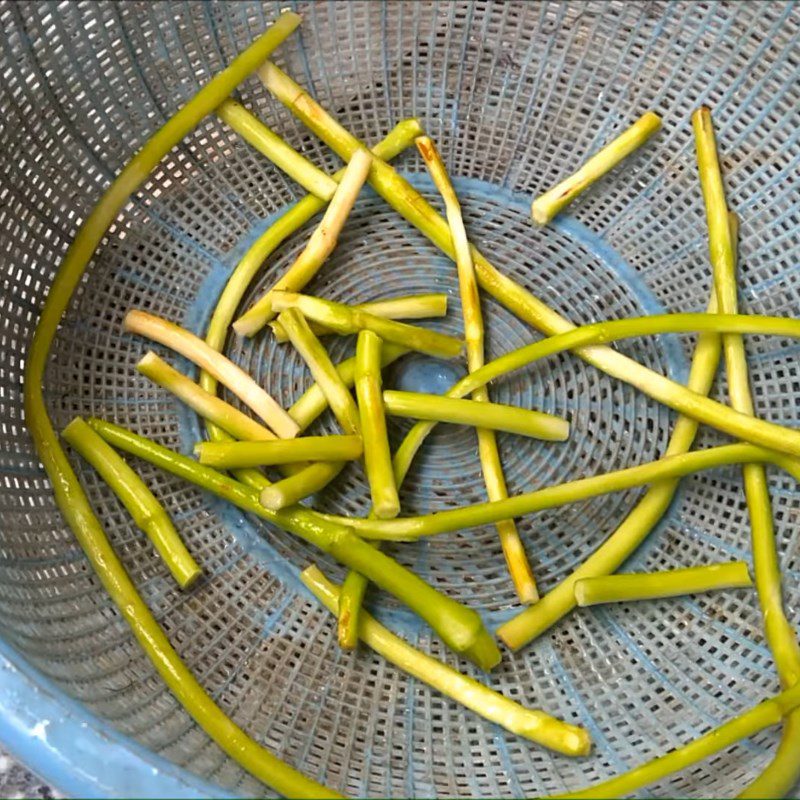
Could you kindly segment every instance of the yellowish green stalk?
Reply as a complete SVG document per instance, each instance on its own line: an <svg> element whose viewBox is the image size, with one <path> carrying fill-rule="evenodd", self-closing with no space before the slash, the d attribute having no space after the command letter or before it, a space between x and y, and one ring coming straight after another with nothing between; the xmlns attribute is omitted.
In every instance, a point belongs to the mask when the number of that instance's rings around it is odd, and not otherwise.
<svg viewBox="0 0 800 800"><path fill-rule="evenodd" d="M88 463L92 465L129 512L135 523L149 539L181 588L189 588L201 576L202 571L185 546L165 510L135 471L93 430L80 417L76 417L62 430L61 435Z"/></svg>
<svg viewBox="0 0 800 800"><path fill-rule="evenodd" d="M376 652L408 674L465 706L486 719L503 727L507 730L565 755L579 756L588 754L591 745L589 734L583 729L556 719L542 711L527 708L411 646L386 628L365 611L361 611L356 635ZM316 566L311 565L301 573L301 580L320 602L334 615L338 614L341 591Z"/></svg>
<svg viewBox="0 0 800 800"><path fill-rule="evenodd" d="M274 465L307 461L339 460L344 461L357 459L362 455L363 449L361 437L356 435L329 435L301 437L290 440L224 442L198 442L194 449L200 463L222 469Z"/></svg>
<svg viewBox="0 0 800 800"><path fill-rule="evenodd" d="M364 461L374 513L378 519L389 519L398 515L400 507L397 489L394 478L381 390L381 338L368 330L361 330L357 339L355 385L364 443Z"/></svg>
<svg viewBox="0 0 800 800"><path fill-rule="evenodd" d="M276 314L272 302L272 292L278 290L299 291L314 277L335 248L340 233L354 205L369 170L372 157L367 149L361 149L353 153L342 177L318 227L313 232L301 254L270 291L266 294L232 325L238 335L253 336Z"/></svg>
<svg viewBox="0 0 800 800"><path fill-rule="evenodd" d="M577 606L584 607L606 603L664 598L726 589L751 587L752 583L747 566L743 561L730 563L706 565L651 573L635 573L601 576L577 580L574 590Z"/></svg>
<svg viewBox="0 0 800 800"><path fill-rule="evenodd" d="M338 460L314 462L294 474L288 473L286 477L276 482L264 486L260 491L260 501L265 508L275 511L287 508L320 491L333 481L340 473L344 467L346 462Z"/></svg>
<svg viewBox="0 0 800 800"><path fill-rule="evenodd" d="M315 196L325 200L331 200L337 188L337 182L290 146L257 117L233 99L227 98L216 110L216 114L254 148L263 154L277 167Z"/></svg>
<svg viewBox="0 0 800 800"><path fill-rule="evenodd" d="M754 572L767 641L773 654L781 683L784 688L793 687L800 679L800 649L795 632L784 612L779 557L776 544L772 509L765 471L761 465L750 464L743 468L744 487L751 524ZM710 259L713 267L715 288L720 312L734 315L738 310L735 255L728 219L728 211L710 109L702 107L692 115L698 168L705 205L708 230ZM784 728L781 747L773 760L755 782L745 789L744 796L783 795L795 785L800 775L800 710L792 715L792 724ZM731 404L734 409L747 415L755 416L744 343L740 334L723 335L723 342Z"/></svg>
<svg viewBox="0 0 800 800"><path fill-rule="evenodd" d="M332 797L337 795L328 788L301 775L255 741L229 719L204 690L179 657L134 586L110 544L64 452L47 413L42 388L45 367L59 322L98 245L133 193L142 186L163 157L226 98L237 85L299 25L300 16L285 12L270 28L194 96L149 139L115 179L80 228L51 285L26 359L24 391L26 421L43 465L51 481L57 503L101 581L159 674L184 708L221 749L255 777L287 797Z"/></svg>
<svg viewBox="0 0 800 800"><path fill-rule="evenodd" d="M89 419L88 424L111 445L153 464L297 536L326 552L342 563L360 572L401 601L428 623L455 652L464 655L485 670L499 663L500 653L493 639L485 629L477 612L462 605L434 589L413 573L356 536L349 527L331 523L316 511L297 505L273 512L259 503L258 492L225 474L112 423L97 419Z"/></svg>
<svg viewBox="0 0 800 800"><path fill-rule="evenodd" d="M759 704L688 744L616 777L579 791L566 794L549 796L551 800L602 798L620 798L629 796L646 786L693 765L779 722L800 706L800 686L795 686Z"/></svg>
<svg viewBox="0 0 800 800"><path fill-rule="evenodd" d="M348 388L342 380L336 368L331 361L326 350L311 330L303 315L295 309L291 308L280 313L279 319L293 345L305 362L316 382L325 396L332 411L345 433L357 435L360 431L358 408Z"/></svg>
<svg viewBox="0 0 800 800"><path fill-rule="evenodd" d="M645 143L661 126L661 118L654 112L648 111L620 135L590 158L574 173L534 200L532 206L532 218L540 225L546 224L591 185L601 178L629 155Z"/></svg>
<svg viewBox="0 0 800 800"><path fill-rule="evenodd" d="M284 311L291 308L297 309L304 317L322 324L340 334L347 335L364 330L370 330L382 339L428 355L450 358L459 355L462 349L462 342L450 336L423 328L369 314L357 308L332 301L306 295L282 291L274 291L272 295L272 307L274 311Z"/></svg>
<svg viewBox="0 0 800 800"><path fill-rule="evenodd" d="M228 388L261 418L280 438L291 438L299 432L298 425L276 401L237 365L209 346L204 341L188 331L173 323L141 310L131 310L125 315L124 330L141 335L158 342L176 351L211 374Z"/></svg>
<svg viewBox="0 0 800 800"><path fill-rule="evenodd" d="M353 307L371 314L388 319L402 320L407 319L419 319L443 317L447 314L447 295L434 293L405 296L359 304ZM287 334L278 320L274 320L269 323L276 342L281 343L288 341ZM310 327L316 336L330 335L336 332L317 323L311 323Z"/></svg>
<svg viewBox="0 0 800 800"><path fill-rule="evenodd" d="M484 328L478 288L473 261L459 201L443 162L432 140L427 135L416 139L417 146L444 201L457 269L464 324L468 371L473 372L484 365ZM509 519L497 522L498 534L511 578L521 602L532 603L538 600L538 591L534 576L514 521ZM493 501L505 499L508 495L495 435L489 424L476 428L480 461L489 500ZM480 387L472 393L473 401L487 403L489 399L488 388Z"/></svg>
<svg viewBox="0 0 800 800"><path fill-rule="evenodd" d="M562 418L546 413L485 401L451 398L430 394L388 390L382 394L387 414L394 416L480 427L508 432L550 441L565 441L569 434L569 423Z"/></svg>

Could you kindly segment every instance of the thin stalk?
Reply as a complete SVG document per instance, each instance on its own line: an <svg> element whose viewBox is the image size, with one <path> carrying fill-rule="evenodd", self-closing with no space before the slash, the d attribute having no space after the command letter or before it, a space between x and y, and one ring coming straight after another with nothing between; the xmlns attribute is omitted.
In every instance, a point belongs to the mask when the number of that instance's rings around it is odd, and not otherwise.
<svg viewBox="0 0 800 800"><path fill-rule="evenodd" d="M565 441L569 434L569 423L562 418L547 413L534 411L504 404L464 399L450 398L431 394L388 390L383 393L384 404L388 415L479 427L508 432L550 441Z"/></svg>
<svg viewBox="0 0 800 800"><path fill-rule="evenodd" d="M80 417L76 417L62 430L61 435L99 474L125 507L138 527L147 536L181 588L190 588L202 574L202 570L190 554L173 525L167 513L143 481L119 455L93 430Z"/></svg>
<svg viewBox="0 0 800 800"><path fill-rule="evenodd" d="M601 576L579 580L575 584L575 599L578 606L583 607L606 603L664 598L732 588L745 588L753 585L746 564L742 562L732 562L649 573L636 573Z"/></svg>
<svg viewBox="0 0 800 800"><path fill-rule="evenodd" d="M515 636L519 646L532 641L575 608L574 585L580 579L611 574L628 558L650 533L669 508L679 484L679 478L652 484L626 518L608 537L599 548L576 569L540 599L538 603L515 617ZM699 336L691 364L687 386L698 394L707 395L712 386L721 356L721 339L718 333L706 332ZM677 420L665 452L665 456L683 454L691 449L699 424L689 417L681 415ZM715 314L718 308L714 291L707 307L709 314ZM738 234L738 222L733 215L730 221L736 242Z"/></svg>
<svg viewBox="0 0 800 800"><path fill-rule="evenodd" d="M529 709L411 646L382 625L365 611L361 611L357 630L357 636L376 652L408 674L468 708L484 718L501 726L507 730L565 755L579 756L588 754L591 746L589 735L584 729L561 721L540 710ZM331 613L338 614L341 590L324 575L317 566L313 565L305 569L300 576L302 582Z"/></svg>
<svg viewBox="0 0 800 800"><path fill-rule="evenodd" d="M273 511L278 511L293 505L310 496L320 491L333 481L341 472L347 462L337 460L314 462L294 473L287 473L283 479L260 487L260 501L263 506Z"/></svg>
<svg viewBox="0 0 800 800"><path fill-rule="evenodd" d="M567 482L511 497L501 501L474 504L426 515L388 520L359 519L323 514L324 519L340 524L347 524L362 538L396 541L407 541L492 523L500 519L517 517L581 500L652 483L661 480L680 477L724 465L742 463L773 463L789 471L796 479L800 480L800 470L792 460L775 451L745 443L737 443L667 457L636 466ZM499 631L507 631L517 625L518 616L502 626ZM510 647L517 647L505 633L499 633Z"/></svg>
<svg viewBox="0 0 800 800"><path fill-rule="evenodd" d="M500 653L477 613L440 593L393 559L378 551L355 535L349 527L331 523L317 512L297 505L273 512L261 505L256 491L226 475L112 423L93 418L88 421L89 425L112 446L145 460L295 535L328 553L342 563L361 572L377 585L389 592L427 622L453 650L472 660L483 669L489 669L500 661Z"/></svg>
<svg viewBox="0 0 800 800"><path fill-rule="evenodd" d="M800 686L795 686L765 701L691 742L667 754L652 760L621 775L579 791L566 794L549 796L549 800L577 800L592 798L620 798L628 796L642 788L672 774L687 768L779 722L800 706Z"/></svg>
<svg viewBox="0 0 800 800"><path fill-rule="evenodd" d="M165 683L190 715L222 750L258 779L286 797L330 797L339 796L326 787L301 775L252 739L226 716L200 685L177 654L133 584L109 542L61 446L45 407L42 384L51 345L63 314L94 253L113 221L163 158L300 24L300 16L290 12L282 14L273 25L169 119L143 146L112 183L82 225L69 248L50 287L26 360L24 390L26 421L42 463L50 479L58 505L106 590Z"/></svg>
<svg viewBox="0 0 800 800"><path fill-rule="evenodd" d="M290 440L225 442L198 442L195 446L194 450L201 463L221 469L274 465L310 461L336 460L345 461L357 459L362 455L363 447L360 435L327 435L303 437Z"/></svg>
<svg viewBox="0 0 800 800"><path fill-rule="evenodd" d="M355 384L364 443L364 457L365 469L369 484L374 514L379 519L390 519L399 513L400 503L394 478L381 390L381 339L369 330L361 330L357 339Z"/></svg>
<svg viewBox="0 0 800 800"><path fill-rule="evenodd" d="M249 144L261 153L275 165L309 192L322 199L331 200L337 188L337 182L289 145L257 117L235 100L228 98L216 110L217 116L226 123Z"/></svg>
<svg viewBox="0 0 800 800"><path fill-rule="evenodd" d="M443 199L456 262L465 334L468 371L473 372L484 365L484 326L474 265L459 201L444 164L432 140L428 137L418 137L416 144ZM524 603L532 603L538 600L538 588L514 520L500 520L496 527L511 578L520 601ZM476 428L480 461L489 500L494 501L505 499L508 494L495 435L489 424ZM471 394L475 402L489 403L489 396L487 387L480 387Z"/></svg>
<svg viewBox="0 0 800 800"><path fill-rule="evenodd" d="M345 433L356 435L360 433L359 412L355 402L348 388L343 382L324 347L311 330L303 315L295 309L287 309L280 314L279 319L293 345L305 362L317 384L325 396L332 411Z"/></svg>
<svg viewBox="0 0 800 800"><path fill-rule="evenodd" d="M354 205L369 170L372 158L368 150L360 149L353 153L342 177L318 227L314 230L301 254L273 288L267 293L232 325L238 335L252 336L262 328L275 314L272 304L272 292L278 290L299 291L313 278L336 247L339 235Z"/></svg>
<svg viewBox="0 0 800 800"><path fill-rule="evenodd" d="M131 310L126 314L123 324L125 330L141 335L158 342L176 351L210 373L234 393L282 438L291 438L299 432L298 425L277 402L237 365L212 348L192 333L169 321L140 310Z"/></svg>
<svg viewBox="0 0 800 800"><path fill-rule="evenodd" d="M786 616L783 605L780 565L775 536L772 507L765 472L762 466L753 464L743 467L744 488L751 524L754 572L767 641L774 657L782 688L788 688L800 681L800 648L793 628ZM710 109L701 106L692 116L696 145L698 169L706 211L710 255L720 312L731 314L737 313L738 307L735 255L728 220L728 211ZM782 739L786 744L755 782L745 789L744 796L759 796L766 792L780 797L792 788L800 776L800 760L796 757L800 744L800 710L792 715L792 724L784 728ZM749 373L744 343L740 335L723 335L723 348L725 356L731 405L737 411L754 417L755 409L749 383Z"/></svg>
<svg viewBox="0 0 800 800"><path fill-rule="evenodd" d="M661 127L661 118L654 112L648 111L616 138L590 158L574 173L534 200L531 208L534 221L541 225L546 224L591 185L601 178L629 155L650 139Z"/></svg>
<svg viewBox="0 0 800 800"><path fill-rule="evenodd" d="M433 293L405 296L375 301L354 305L355 308L383 318L397 320L435 318L447 316L447 295ZM288 341L288 337L279 320L274 320L269 323L276 342L281 343ZM331 335L334 331L316 323L311 323L310 327L316 336Z"/></svg>
<svg viewBox="0 0 800 800"><path fill-rule="evenodd" d="M370 330L382 339L428 355L450 358L459 355L462 349L462 341L444 334L369 314L354 307L316 297L284 291L274 291L272 297L272 308L276 311L284 311L290 308L295 308L307 318L322 324L341 334L348 335L363 330Z"/></svg>

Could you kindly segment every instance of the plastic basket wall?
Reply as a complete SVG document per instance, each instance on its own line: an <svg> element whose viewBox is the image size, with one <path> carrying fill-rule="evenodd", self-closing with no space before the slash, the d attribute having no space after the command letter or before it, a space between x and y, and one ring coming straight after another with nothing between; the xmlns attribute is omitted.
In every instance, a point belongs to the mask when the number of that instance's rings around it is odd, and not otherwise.
<svg viewBox="0 0 800 800"><path fill-rule="evenodd" d="M374 144L400 119L416 114L439 144L461 197L470 234L497 266L576 322L651 312L705 309L710 287L705 225L688 116L699 103L713 106L730 204L741 216L741 297L749 311L786 315L800 312L798 9L784 3L338 3L303 5L304 26L277 51L276 60L358 136ZM194 590L182 594L119 503L90 469L74 461L109 535L146 600L195 674L240 725L301 770L351 795L531 796L583 786L671 749L778 690L754 595L746 590L576 612L484 679L496 689L590 729L594 755L578 760L552 755L449 702L364 649L349 655L337 649L333 621L299 586L297 571L316 559L335 577L343 572L309 546L141 463L134 464L168 509L207 576ZM103 188L156 128L275 17L278 3L4 3L0 7L2 25L0 121L2 295L0 299L0 527L0 628L3 638L62 691L139 743L220 786L250 796L264 791L197 728L164 687L112 607L59 514L23 424L21 378L26 347L57 264ZM79 413L108 417L187 453L201 431L197 419L133 370L148 344L119 330L129 307L146 308L203 333L226 277L251 242L301 191L216 119L208 118L166 159L112 227L65 318L49 368L46 391L57 426ZM495 399L568 415L574 433L566 446L500 436L510 492L654 459L663 451L674 415L569 355L516 374L493 388ZM363 193L334 254L309 291L352 302L420 291L449 291L452 313L436 327L457 333L460 314L454 265L370 191ZM687 478L664 522L631 561L628 568L661 569L749 557L749 529L738 468ZM393 548L394 555L447 593L479 609L491 627L510 616L516 604L492 526ZM623 518L640 493L627 492L528 517L519 523L541 587L545 591L583 560ZM546 230L534 228L528 202L650 107L665 115L664 129L656 138ZM485 499L473 431L442 425L422 451L402 496L409 513ZM796 342L750 337L748 348L759 413L786 425L799 425L800 383ZM767 762L779 736L775 728L659 786L658 795L731 796ZM251 342L229 341L229 351L274 395L288 404L310 381L295 353L262 335ZM769 473L790 618L800 615L800 496L787 475ZM337 169L339 162L251 78L241 88L241 100L322 168ZM620 347L646 364L684 380L691 341L663 337ZM538 334L486 297L491 356L530 341ZM316 501L322 508L362 514L368 498L363 474L354 466ZM438 641L387 596L371 595L392 626L422 649L454 663ZM308 234L304 229L273 254L248 296L249 303L293 260ZM440 204L415 152L395 162L436 206ZM406 367L391 379L412 386L421 371ZM353 343L331 339L332 355L343 358ZM409 426L392 423L395 443ZM317 430L335 430L326 416Z"/></svg>

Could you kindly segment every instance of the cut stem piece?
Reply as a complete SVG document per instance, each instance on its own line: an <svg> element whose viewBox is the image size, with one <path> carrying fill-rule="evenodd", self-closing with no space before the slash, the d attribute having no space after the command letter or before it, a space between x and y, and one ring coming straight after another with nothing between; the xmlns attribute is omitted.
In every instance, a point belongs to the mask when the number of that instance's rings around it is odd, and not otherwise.
<svg viewBox="0 0 800 800"><path fill-rule="evenodd" d="M275 291L272 296L272 306L276 312L295 308L309 320L313 320L330 328L340 334L347 335L364 330L370 330L382 339L431 356L450 358L460 354L463 346L461 341L447 335L392 320L384 319L353 307L332 301L291 292Z"/></svg>
<svg viewBox="0 0 800 800"><path fill-rule="evenodd" d="M430 394L388 390L383 392L383 400L388 415L487 428L550 441L565 441L569 434L569 423L562 418L549 414L497 403L451 398Z"/></svg>
<svg viewBox="0 0 800 800"><path fill-rule="evenodd" d="M540 225L546 224L585 190L612 169L630 154L644 144L661 126L661 118L654 112L648 111L620 135L588 160L579 170L534 200L532 207L532 218Z"/></svg>
<svg viewBox="0 0 800 800"><path fill-rule="evenodd" d="M476 275L459 201L443 162L432 140L425 135L416 140L417 146L444 201L458 275L466 344L468 371L473 372L484 365L484 328ZM514 521L510 519L497 522L498 534L509 571L520 601L524 603L532 603L539 599L534 576ZM489 500L496 501L505 499L508 495L495 435L488 424L476 429L480 461ZM480 387L471 394L475 402L489 402L487 387Z"/></svg>
<svg viewBox="0 0 800 800"><path fill-rule="evenodd" d="M406 296L381 300L356 305L352 307L383 318L396 320L435 318L447 316L447 295L434 293ZM288 337L279 320L274 320L269 323L276 342L281 343L288 341ZM314 322L309 325L316 336L330 335L336 332Z"/></svg>
<svg viewBox="0 0 800 800"><path fill-rule="evenodd" d="M233 99L227 98L216 110L216 114L246 141L280 169L315 196L327 201L332 198L337 188L337 182L289 145L257 117Z"/></svg>
<svg viewBox="0 0 800 800"><path fill-rule="evenodd" d="M488 720L502 726L507 730L555 751L570 756L581 756L589 753L591 743L588 733L583 729L556 719L543 711L527 708L411 646L382 625L365 611L361 611L357 635L376 652L408 674L463 705ZM299 575L303 583L330 612L338 614L341 591L313 564Z"/></svg>
<svg viewBox="0 0 800 800"><path fill-rule="evenodd" d="M299 427L283 408L244 371L220 353L214 350L192 333L169 321L140 310L132 310L126 314L123 324L125 330L141 335L158 342L176 351L211 374L235 394L265 422L280 438L291 438L298 433Z"/></svg>
<svg viewBox="0 0 800 800"><path fill-rule="evenodd" d="M370 330L361 330L357 339L355 384L364 442L364 455L365 469L369 484L374 513L378 519L390 519L399 513L400 506L393 471L381 390L381 339Z"/></svg>
<svg viewBox="0 0 800 800"><path fill-rule="evenodd" d="M320 491L333 481L340 473L347 462L335 460L315 462L310 464L298 472L291 474L279 481L260 487L260 502L265 508L276 511L287 508Z"/></svg>
<svg viewBox="0 0 800 800"><path fill-rule="evenodd" d="M574 592L577 605L583 607L606 603L664 598L725 589L751 587L752 582L745 562L724 563L650 573L639 573L612 575L581 579L575 583Z"/></svg>
<svg viewBox="0 0 800 800"><path fill-rule="evenodd" d="M326 435L295 438L291 440L220 442L198 442L194 449L200 463L222 469L275 465L308 461L340 460L345 461L357 459L362 455L363 448L360 436L350 435Z"/></svg>
<svg viewBox="0 0 800 800"><path fill-rule="evenodd" d="M335 248L340 233L353 207L370 168L372 157L367 149L360 149L352 154L343 176L318 227L313 232L305 248L295 262L274 287L233 324L234 329L239 335L252 336L262 328L276 314L272 302L271 291L282 290L299 291L312 279Z"/></svg>
<svg viewBox="0 0 800 800"><path fill-rule="evenodd" d="M61 435L98 473L126 508L136 524L152 542L161 558L181 588L189 588L201 576L202 571L185 546L164 509L144 482L113 448L108 445L82 418L76 417L63 430Z"/></svg>
<svg viewBox="0 0 800 800"><path fill-rule="evenodd" d="M332 411L345 433L357 435L360 431L358 409L348 388L341 379L336 368L331 361L326 350L311 330L303 315L295 309L290 308L280 314L279 319L290 340L307 365L312 375L325 396Z"/></svg>

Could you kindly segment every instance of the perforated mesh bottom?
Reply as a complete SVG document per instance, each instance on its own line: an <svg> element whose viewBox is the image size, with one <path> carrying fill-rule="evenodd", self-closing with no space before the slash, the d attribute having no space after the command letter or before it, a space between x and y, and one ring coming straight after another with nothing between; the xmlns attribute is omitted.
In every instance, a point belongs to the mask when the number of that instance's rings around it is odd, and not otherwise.
<svg viewBox="0 0 800 800"><path fill-rule="evenodd" d="M476 4L309 4L301 32L282 47L277 60L358 135L374 143L399 119L416 113L439 144L461 195L470 234L498 266L575 321L705 307L710 284L702 204L695 173L689 114L701 101L714 106L730 203L742 219L741 282L749 311L798 314L798 12L791 5L686 3ZM189 593L181 593L125 512L91 470L75 462L90 497L133 578L184 659L224 708L254 736L306 772L350 794L496 796L536 794L584 786L684 742L778 689L751 591L581 611L499 667L486 681L510 696L590 728L594 755L577 761L555 756L498 729L406 677L368 652L340 653L330 617L297 588L296 572L318 553L139 462L135 465L166 506L208 577ZM155 128L206 78L263 29L278 4L0 4L2 34L0 246L3 254L0 390L3 447L0 456L0 624L4 636L68 693L177 764L248 795L264 791L199 731L158 680L99 586L57 510L22 423L21 376L25 349L55 267L101 189ZM226 277L256 234L301 192L219 122L210 118L174 150L122 214L98 253L60 332L48 374L47 396L58 425L77 413L106 416L186 452L200 431L197 421L132 370L147 344L120 333L121 316L132 306L150 309L202 333ZM662 451L673 416L642 396L568 356L516 374L492 388L495 399L567 414L574 430L567 446L499 437L512 492L655 458ZM352 302L414 291L448 291L452 313L434 327L456 332L459 308L453 265L370 192L361 197L337 250L310 290ZM632 568L653 570L749 556L747 520L738 469L686 479L666 520L630 563ZM507 617L515 603L494 532L488 527L394 548L395 556L448 593L479 609L491 624ZM519 524L542 590L552 586L600 543L636 502L636 491L529 517ZM566 173L648 107L665 113L665 128L650 145L572 207L570 217L542 231L528 221L529 197ZM471 431L442 425L419 456L402 499L410 513L484 498ZM799 425L797 343L753 337L748 344L758 411L782 424ZM730 796L766 762L779 734L773 729L657 787L657 795ZM285 403L297 396L309 380L295 354L262 338L229 342L229 352ZM787 476L770 474L790 619L799 620L798 490ZM333 171L336 159L250 79L241 99L320 166ZM690 339L626 343L621 349L654 368L683 378ZM536 334L490 299L484 299L492 356L531 340ZM318 501L324 509L363 513L364 477L353 466ZM424 650L456 663L416 620L384 596L372 596L392 624ZM302 230L276 252L248 296L262 291L304 245ZM435 205L439 201L414 154L396 161ZM333 355L346 356L351 342L330 340ZM397 421L390 431L395 442L409 426ZM704 431L702 446L719 439Z"/></svg>

